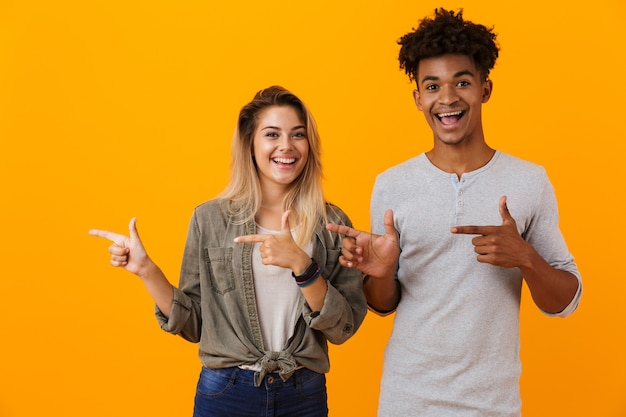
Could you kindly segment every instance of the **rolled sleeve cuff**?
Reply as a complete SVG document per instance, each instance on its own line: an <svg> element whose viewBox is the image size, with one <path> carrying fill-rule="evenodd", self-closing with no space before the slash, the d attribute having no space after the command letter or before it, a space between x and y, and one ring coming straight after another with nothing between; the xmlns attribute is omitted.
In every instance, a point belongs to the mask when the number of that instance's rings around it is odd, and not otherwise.
<svg viewBox="0 0 626 417"><path fill-rule="evenodd" d="M368 303L368 306L367 304L368 309L377 315L383 317L393 314L396 310L396 308L389 310L385 311L379 310L375 308Z"/></svg>
<svg viewBox="0 0 626 417"><path fill-rule="evenodd" d="M574 274L578 280L578 287L577 291L575 295L569 304L561 311L557 313L549 313L542 310L545 315L552 317L559 317L563 318L568 316L572 314L577 308L579 304L582 294L582 282L581 278L578 274Z"/></svg>
<svg viewBox="0 0 626 417"><path fill-rule="evenodd" d="M162 330L174 334L178 334L182 331L184 326L188 321L193 311L191 298L185 296L180 289L174 287L174 294L171 313L169 318L155 305L155 315Z"/></svg>
<svg viewBox="0 0 626 417"><path fill-rule="evenodd" d="M317 330L334 333L339 330L344 336L352 333L355 325L344 318L348 317L352 317L352 314L346 315L346 303L345 299L339 291L333 286L328 284L323 306L320 311L311 311L309 307L305 304L303 316L308 326Z"/></svg>

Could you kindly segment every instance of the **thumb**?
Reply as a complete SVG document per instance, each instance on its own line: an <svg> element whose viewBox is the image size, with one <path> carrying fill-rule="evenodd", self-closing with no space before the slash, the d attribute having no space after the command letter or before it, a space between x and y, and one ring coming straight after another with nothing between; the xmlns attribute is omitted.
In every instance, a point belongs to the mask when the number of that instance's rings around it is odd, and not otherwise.
<svg viewBox="0 0 626 417"><path fill-rule="evenodd" d="M289 219L290 210L288 210L283 213L281 221L281 230L283 233L287 233L291 234L291 230L290 226Z"/></svg>
<svg viewBox="0 0 626 417"><path fill-rule="evenodd" d="M385 211L384 216L384 220L385 234L388 236L392 236L395 240L397 237L397 232L394 226L393 211L389 209Z"/></svg>
<svg viewBox="0 0 626 417"><path fill-rule="evenodd" d="M136 217L134 217L130 220L129 225L129 234L131 241L136 241L140 242L141 241L136 227Z"/></svg>
<svg viewBox="0 0 626 417"><path fill-rule="evenodd" d="M499 204L499 211L504 224L507 223L511 223L511 222L515 224L515 221L511 215L507 205L507 197L503 195L500 199Z"/></svg>

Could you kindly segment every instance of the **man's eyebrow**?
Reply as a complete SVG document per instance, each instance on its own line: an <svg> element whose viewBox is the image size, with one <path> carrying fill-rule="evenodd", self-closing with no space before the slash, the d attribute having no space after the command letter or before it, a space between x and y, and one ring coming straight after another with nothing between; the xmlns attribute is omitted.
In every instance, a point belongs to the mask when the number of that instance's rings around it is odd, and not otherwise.
<svg viewBox="0 0 626 417"><path fill-rule="evenodd" d="M458 78L463 76L465 75L474 76L473 72L469 70L462 70L454 74L454 78ZM439 77L432 75L427 75L421 80L421 84L427 81L436 81L440 79Z"/></svg>
<svg viewBox="0 0 626 417"><path fill-rule="evenodd" d="M439 80L439 77L426 75L421 81L421 83L423 83L427 81L434 81Z"/></svg>
<svg viewBox="0 0 626 417"><path fill-rule="evenodd" d="M468 70L463 70L458 72L453 76L456 78L466 75L472 76L473 78L474 74L472 71Z"/></svg>

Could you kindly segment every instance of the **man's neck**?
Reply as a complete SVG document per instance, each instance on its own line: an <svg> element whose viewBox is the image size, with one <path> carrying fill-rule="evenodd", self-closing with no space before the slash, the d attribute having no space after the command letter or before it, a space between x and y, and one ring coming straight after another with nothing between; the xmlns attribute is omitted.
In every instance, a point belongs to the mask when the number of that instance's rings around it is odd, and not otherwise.
<svg viewBox="0 0 626 417"><path fill-rule="evenodd" d="M492 158L495 153L494 149L490 148L487 144L483 142L482 146L470 148L459 146L436 146L425 154L433 165L445 172L454 173L460 178L462 174L476 170L486 165Z"/></svg>

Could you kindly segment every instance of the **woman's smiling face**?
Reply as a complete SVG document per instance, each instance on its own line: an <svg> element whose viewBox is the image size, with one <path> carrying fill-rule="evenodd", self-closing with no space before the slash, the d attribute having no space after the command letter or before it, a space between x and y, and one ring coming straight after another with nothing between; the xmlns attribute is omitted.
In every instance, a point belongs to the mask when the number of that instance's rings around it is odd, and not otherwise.
<svg viewBox="0 0 626 417"><path fill-rule="evenodd" d="M286 189L303 171L308 159L309 151L309 145L307 135L307 128L296 110L290 106L272 106L267 108L258 116L257 125L253 140L253 152L261 185L264 190L273 185Z"/></svg>

